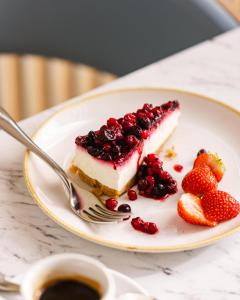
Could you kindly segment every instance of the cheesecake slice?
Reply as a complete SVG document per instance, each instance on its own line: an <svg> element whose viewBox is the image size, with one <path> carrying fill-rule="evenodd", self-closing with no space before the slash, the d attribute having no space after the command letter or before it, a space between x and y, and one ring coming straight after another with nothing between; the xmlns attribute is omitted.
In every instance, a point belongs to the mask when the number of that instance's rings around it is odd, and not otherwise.
<svg viewBox="0 0 240 300"><path fill-rule="evenodd" d="M113 118L109 118L106 125L103 125L98 131L90 131L86 136L78 136L75 141L76 146L75 155L72 162L71 171L75 173L85 182L97 189L99 193L103 193L110 196L119 196L134 184L135 176L143 159L143 157L150 153L157 153L168 138L177 126L180 113L180 106L178 101L170 101L159 106L154 107L150 104L146 104L140 109L133 113L128 113L122 118L117 119Z"/></svg>

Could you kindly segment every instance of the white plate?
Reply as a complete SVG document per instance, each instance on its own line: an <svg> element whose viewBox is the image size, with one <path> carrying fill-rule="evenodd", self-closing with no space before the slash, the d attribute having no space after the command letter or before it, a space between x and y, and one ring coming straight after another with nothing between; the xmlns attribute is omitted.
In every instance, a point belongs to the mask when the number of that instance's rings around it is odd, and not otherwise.
<svg viewBox="0 0 240 300"><path fill-rule="evenodd" d="M47 152L61 165L66 167L74 150L74 138L79 134L85 134L91 129L96 129L105 122L109 116L122 116L124 113L134 111L146 102L150 102L157 105L171 99L177 99L181 102L182 111L179 126L164 148L168 148L174 145L178 154L174 160L166 161L163 154L160 155L165 162L165 166L178 181L180 187L182 177L192 166L193 160L200 147L219 153L228 168L219 188L229 192L240 200L240 191L239 187L240 177L239 167L240 163L240 141L239 137L240 121L239 113L215 100L199 95L177 90L143 88L136 89L107 92L86 98L81 98L74 104L53 115L35 134L34 139L39 146ZM147 235L133 230L129 221L114 225L95 225L86 223L72 213L66 200L61 183L52 170L33 154L27 155L25 161L25 177L28 188L33 197L46 214L66 229L88 240L110 247L132 251L155 252L161 252L178 251L200 247L211 243L234 232L240 228L240 217L221 224L214 228L209 228L187 224L177 215L176 208L177 200L182 191L179 187L179 193L163 202L142 198L130 203L135 216L139 216L146 220L156 222L160 229L159 233L155 235ZM185 170L180 174L175 172L172 167L176 162L183 165ZM126 195L123 195L120 201L128 201Z"/></svg>

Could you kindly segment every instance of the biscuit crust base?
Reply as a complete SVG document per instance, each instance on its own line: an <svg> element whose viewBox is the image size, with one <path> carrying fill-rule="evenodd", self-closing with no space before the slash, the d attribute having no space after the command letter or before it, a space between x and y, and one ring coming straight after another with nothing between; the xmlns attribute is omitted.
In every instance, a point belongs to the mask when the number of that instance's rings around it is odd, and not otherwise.
<svg viewBox="0 0 240 300"><path fill-rule="evenodd" d="M134 185L135 180L135 176L129 181L121 191L118 191L100 183L100 182L95 179L92 178L85 174L81 169L74 165L72 165L69 170L72 174L76 175L83 181L94 188L93 192L98 196L102 195L103 194L107 195L111 197L118 197L122 194L132 186Z"/></svg>

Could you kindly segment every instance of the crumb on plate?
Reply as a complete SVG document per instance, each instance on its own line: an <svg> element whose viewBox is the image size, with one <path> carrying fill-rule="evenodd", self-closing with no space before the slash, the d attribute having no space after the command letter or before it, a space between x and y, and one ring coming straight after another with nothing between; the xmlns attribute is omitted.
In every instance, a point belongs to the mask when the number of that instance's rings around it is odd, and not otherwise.
<svg viewBox="0 0 240 300"><path fill-rule="evenodd" d="M172 147L166 150L166 152L165 157L169 159L172 159L176 157L177 155L177 151L176 153L175 148L173 145Z"/></svg>

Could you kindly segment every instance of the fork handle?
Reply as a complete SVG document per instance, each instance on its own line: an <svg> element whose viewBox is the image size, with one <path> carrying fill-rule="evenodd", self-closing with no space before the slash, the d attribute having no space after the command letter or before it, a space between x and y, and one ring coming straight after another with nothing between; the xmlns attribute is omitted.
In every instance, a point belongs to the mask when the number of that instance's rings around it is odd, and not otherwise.
<svg viewBox="0 0 240 300"><path fill-rule="evenodd" d="M50 156L38 147L33 141L18 125L5 110L1 107L0 108L0 128L1 128L11 136L25 146L29 150L33 152L39 157L52 167L52 168L59 176L62 180L66 187L69 189L70 184L67 178L67 174L65 172Z"/></svg>
<svg viewBox="0 0 240 300"><path fill-rule="evenodd" d="M18 284L10 282L5 280L1 280L0 283L0 291L5 292L15 292L19 293L20 291L20 286Z"/></svg>

